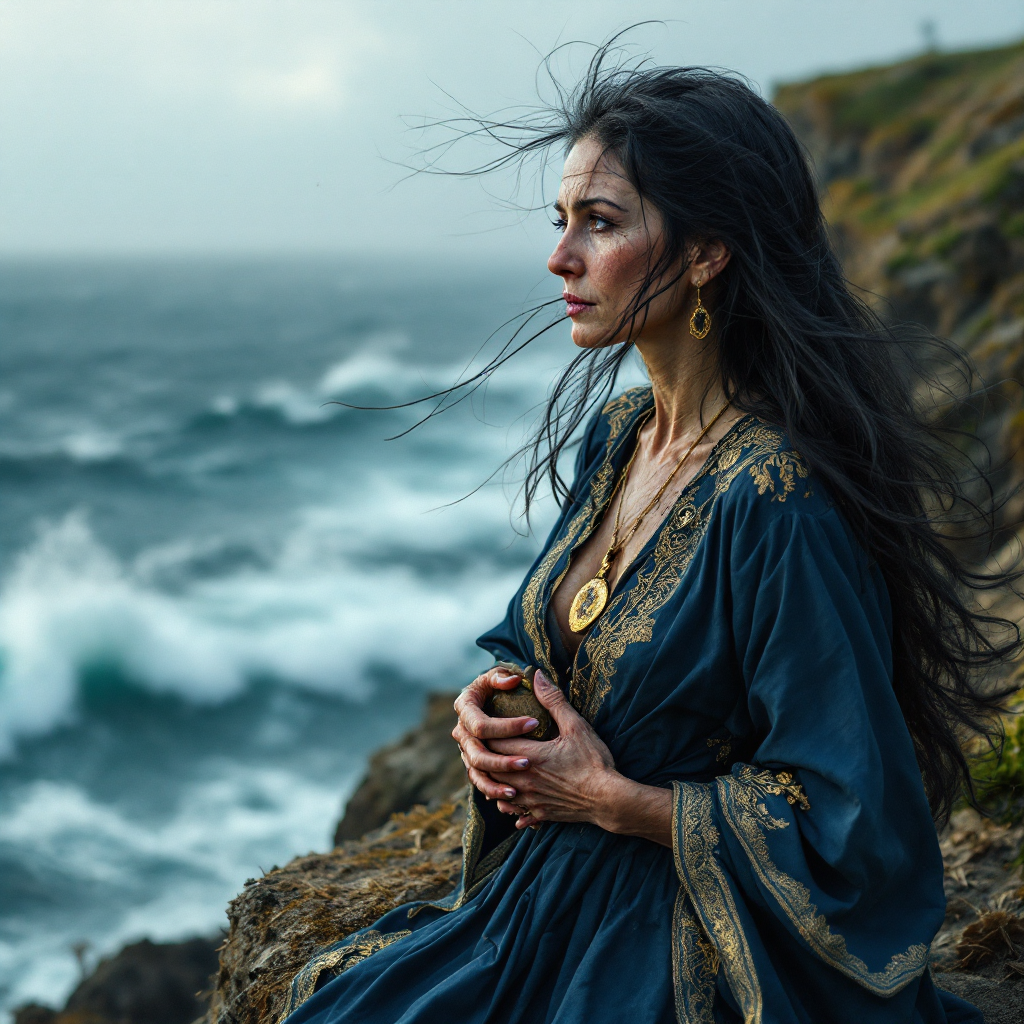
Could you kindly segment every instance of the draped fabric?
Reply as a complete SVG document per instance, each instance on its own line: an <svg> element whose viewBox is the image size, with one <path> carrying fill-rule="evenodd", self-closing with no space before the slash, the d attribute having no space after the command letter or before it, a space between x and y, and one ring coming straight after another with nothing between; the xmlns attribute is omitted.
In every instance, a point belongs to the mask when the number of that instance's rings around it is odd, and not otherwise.
<svg viewBox="0 0 1024 1024"><path fill-rule="evenodd" d="M522 833L477 794L471 794L462 882L447 901L398 907L374 925L322 951L293 982L288 1024L370 1022L637 1024L792 1024L981 1024L980 1012L932 984L927 949L944 916L941 859L912 744L892 689L891 616L886 587L823 486L777 428L749 415L727 432L631 566L570 664L549 604L575 550L600 522L651 398L650 388L637 388L610 402L590 425L580 448L571 498L500 625L477 641L499 660L542 667L609 746L620 773L673 791L673 848L605 832L593 825L548 823Z"/></svg>

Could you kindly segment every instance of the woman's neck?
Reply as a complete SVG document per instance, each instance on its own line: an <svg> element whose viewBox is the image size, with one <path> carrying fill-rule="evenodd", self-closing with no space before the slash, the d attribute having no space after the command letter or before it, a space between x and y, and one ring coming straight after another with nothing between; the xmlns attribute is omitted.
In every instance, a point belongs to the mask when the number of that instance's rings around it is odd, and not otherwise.
<svg viewBox="0 0 1024 1024"><path fill-rule="evenodd" d="M652 455L688 444L707 422L726 402L717 367L717 345L712 337L699 341L684 331L669 337L653 339L642 338L635 344L644 361L652 386L655 409L645 440Z"/></svg>

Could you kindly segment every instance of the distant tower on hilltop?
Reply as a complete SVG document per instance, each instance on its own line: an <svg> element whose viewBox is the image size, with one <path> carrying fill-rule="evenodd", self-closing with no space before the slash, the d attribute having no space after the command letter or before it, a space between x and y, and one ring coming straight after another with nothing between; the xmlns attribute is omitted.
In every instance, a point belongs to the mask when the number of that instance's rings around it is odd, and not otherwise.
<svg viewBox="0 0 1024 1024"><path fill-rule="evenodd" d="M922 39L923 49L925 53L933 53L937 52L939 48L939 44L937 24L934 19L925 19L920 24L920 30Z"/></svg>

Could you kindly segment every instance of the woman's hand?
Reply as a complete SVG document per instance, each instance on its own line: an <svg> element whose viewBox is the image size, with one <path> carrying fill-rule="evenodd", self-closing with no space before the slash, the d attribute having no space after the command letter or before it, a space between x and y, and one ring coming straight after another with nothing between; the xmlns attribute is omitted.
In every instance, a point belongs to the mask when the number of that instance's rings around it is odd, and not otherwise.
<svg viewBox="0 0 1024 1024"><path fill-rule="evenodd" d="M517 828L532 826L544 821L587 821L601 824L608 820L608 812L616 802L613 793L619 781L628 782L615 771L611 752L589 724L572 707L562 692L538 669L533 682L534 695L551 712L560 734L552 740L504 739L493 740L488 744L494 754L528 762L525 773L514 775L498 767L490 770L491 777L498 783L518 791L514 798L500 796L497 807L504 812L518 815Z"/></svg>
<svg viewBox="0 0 1024 1024"><path fill-rule="evenodd" d="M460 721L451 734L460 747L471 783L489 799L513 799L517 794L513 784L496 781L490 773L497 772L512 776L529 769L529 759L515 755L502 756L489 750L484 741L520 736L535 729L539 724L536 719L524 717L506 719L488 716L482 708L494 690L510 690L520 685L521 677L502 667L495 667L480 676L459 695L454 706Z"/></svg>
<svg viewBox="0 0 1024 1024"><path fill-rule="evenodd" d="M494 689L512 689L521 682L518 676L498 667L477 678L459 697L455 705L461 720L452 735L459 743L472 784L504 812L517 815L516 828L537 827L544 821L587 821L614 833L638 836L671 848L672 795L668 790L631 781L616 771L610 750L585 720L573 709L562 692L538 669L533 680L533 693L550 712L560 731L554 740L538 741L521 738L539 724L532 718L498 719L483 714L483 704Z"/></svg>

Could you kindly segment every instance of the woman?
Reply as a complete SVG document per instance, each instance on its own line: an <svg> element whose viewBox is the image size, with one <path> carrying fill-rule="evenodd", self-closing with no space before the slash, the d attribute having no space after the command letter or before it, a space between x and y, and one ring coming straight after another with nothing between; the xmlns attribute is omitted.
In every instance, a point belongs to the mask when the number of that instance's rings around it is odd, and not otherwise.
<svg viewBox="0 0 1024 1024"><path fill-rule="evenodd" d="M561 236L548 265L560 277L579 357L556 389L544 428L549 446L530 476L550 471L588 403L635 345L652 381L607 403L586 427L560 518L500 625L478 640L500 663L462 692L456 733L473 786L462 883L448 901L404 906L320 954L293 983L289 1022L720 1022L892 1024L982 1021L976 1009L936 987L928 971L928 947L944 916L942 865L931 813L945 814L966 780L959 731L982 722L993 702L971 689L970 670L1013 652L967 604L968 586L1001 582L970 575L942 544L926 510L930 495L957 496L955 477L913 409L910 377L886 333L845 287L800 146L779 114L736 79L699 69L604 70L602 52L553 125L516 146L517 152L561 142L568 151L556 209ZM494 691L516 687L528 666L538 666L533 692L558 725L557 739L531 740L538 719L489 717L483 707Z"/></svg>

